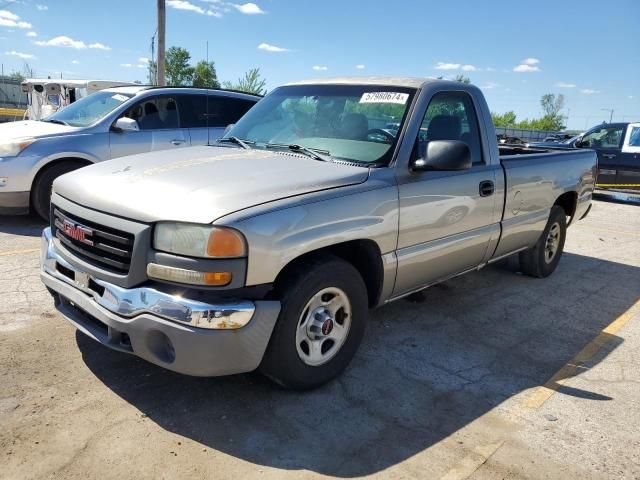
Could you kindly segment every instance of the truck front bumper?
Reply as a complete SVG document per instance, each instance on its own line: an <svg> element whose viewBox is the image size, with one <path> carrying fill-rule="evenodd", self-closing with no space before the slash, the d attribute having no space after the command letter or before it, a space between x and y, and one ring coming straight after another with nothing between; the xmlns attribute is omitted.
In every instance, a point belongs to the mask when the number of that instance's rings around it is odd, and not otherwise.
<svg viewBox="0 0 640 480"><path fill-rule="evenodd" d="M88 336L110 348L135 355L162 367L184 374L198 376L217 376L253 371L260 364L280 310L280 303L276 301L228 301L212 304L192 300L145 287L125 289L90 276L70 264L58 254L49 227L43 231L41 258L41 280L57 298L56 307L63 317Z"/></svg>

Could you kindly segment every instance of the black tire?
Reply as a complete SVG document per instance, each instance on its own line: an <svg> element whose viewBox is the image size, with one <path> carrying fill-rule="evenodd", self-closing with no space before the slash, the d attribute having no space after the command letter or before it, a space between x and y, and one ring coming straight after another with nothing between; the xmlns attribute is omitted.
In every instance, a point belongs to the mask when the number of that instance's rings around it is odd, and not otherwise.
<svg viewBox="0 0 640 480"><path fill-rule="evenodd" d="M520 268L523 273L527 275L539 278L544 278L552 274L557 267L563 252L567 228L565 210L558 206L553 206L551 210L548 222L543 232L534 247L524 251L519 254ZM555 253L550 258L550 251L547 247L548 242L552 241L553 231L557 231L557 243L555 249Z"/></svg>
<svg viewBox="0 0 640 480"><path fill-rule="evenodd" d="M277 288L276 296L282 303L280 314L259 369L265 375L285 388L302 390L316 388L336 377L347 367L359 347L365 331L368 314L368 298L365 284L360 274L352 265L337 257L331 256L323 256L302 262L288 272L283 284ZM321 365L310 365L303 359L298 351L301 346L297 340L298 329L308 322L304 322L302 316L314 296L325 289L338 289L345 294L350 305L349 325L346 333L346 337L330 359ZM338 322L338 313L333 321ZM311 317L310 311L305 317Z"/></svg>
<svg viewBox="0 0 640 480"><path fill-rule="evenodd" d="M38 215L46 221L49 221L51 192L53 183L56 178L64 174L82 167L82 163L70 161L66 161L57 163L45 168L37 177L32 188L32 204L33 208Z"/></svg>

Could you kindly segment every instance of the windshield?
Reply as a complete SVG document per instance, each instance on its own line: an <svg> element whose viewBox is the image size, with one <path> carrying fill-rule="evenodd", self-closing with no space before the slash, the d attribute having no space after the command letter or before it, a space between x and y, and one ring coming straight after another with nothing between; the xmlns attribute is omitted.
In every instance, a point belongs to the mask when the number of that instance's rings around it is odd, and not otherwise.
<svg viewBox="0 0 640 480"><path fill-rule="evenodd" d="M416 90L411 88L356 85L298 85L278 88L262 100L238 121L236 125L224 136L228 139L234 137L250 144L251 148L267 148L292 146L299 151L306 149L321 151L335 159L341 159L366 164L388 164L400 130ZM396 128L388 128L392 123Z"/></svg>
<svg viewBox="0 0 640 480"><path fill-rule="evenodd" d="M115 109L117 107L131 98L133 95L102 91L90 95L75 102L59 110L45 119L43 121L53 121L57 123L62 123L76 127L85 127L93 124Z"/></svg>

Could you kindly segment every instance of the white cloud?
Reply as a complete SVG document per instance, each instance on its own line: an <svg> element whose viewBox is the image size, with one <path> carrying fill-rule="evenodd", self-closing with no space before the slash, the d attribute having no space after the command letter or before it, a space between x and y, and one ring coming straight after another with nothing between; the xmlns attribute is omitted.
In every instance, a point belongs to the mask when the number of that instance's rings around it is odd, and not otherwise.
<svg viewBox="0 0 640 480"><path fill-rule="evenodd" d="M111 47L105 46L104 44L97 42L95 43L89 44L88 48L93 49L105 50L106 51L111 50Z"/></svg>
<svg viewBox="0 0 640 480"><path fill-rule="evenodd" d="M629 99L634 99L634 96L633 95L629 95L628 98Z"/></svg>
<svg viewBox="0 0 640 480"><path fill-rule="evenodd" d="M12 12L5 10L0 10L0 18L4 18L8 20L18 21L21 18L17 15L12 13Z"/></svg>
<svg viewBox="0 0 640 480"><path fill-rule="evenodd" d="M460 68L462 64L456 63L452 63L438 62L436 66L435 67L436 70L456 70Z"/></svg>
<svg viewBox="0 0 640 480"><path fill-rule="evenodd" d="M532 66L527 64L521 64L514 67L513 71L515 72L524 73L539 72L540 68L536 66Z"/></svg>
<svg viewBox="0 0 640 480"><path fill-rule="evenodd" d="M477 71L480 69L475 66L470 64L466 64L446 62L438 62L434 68L437 70L452 70L473 71Z"/></svg>
<svg viewBox="0 0 640 480"><path fill-rule="evenodd" d="M576 84L569 83L563 82L558 82L553 86L560 88L575 88L576 86Z"/></svg>
<svg viewBox="0 0 640 480"><path fill-rule="evenodd" d="M361 70L365 69L367 67L363 64L359 64L355 66L356 69Z"/></svg>
<svg viewBox="0 0 640 480"><path fill-rule="evenodd" d="M496 69L492 67L486 67L486 69L484 69L488 72L492 72L496 71Z"/></svg>
<svg viewBox="0 0 640 480"><path fill-rule="evenodd" d="M29 37L37 37L37 33L34 31L30 31L26 33L26 36Z"/></svg>
<svg viewBox="0 0 640 480"><path fill-rule="evenodd" d="M75 65L76 65L81 63L77 60L72 60L71 63Z"/></svg>
<svg viewBox="0 0 640 480"><path fill-rule="evenodd" d="M596 94L601 92L599 90L589 89L582 89L579 91L583 94L587 95L591 95Z"/></svg>
<svg viewBox="0 0 640 480"><path fill-rule="evenodd" d="M186 0L167 0L166 3L169 7L180 10L191 11L200 14L206 14L205 10L201 7L193 4Z"/></svg>
<svg viewBox="0 0 640 480"><path fill-rule="evenodd" d="M208 17L209 16L212 16L218 18L222 17L224 15L220 12L212 9L208 9L206 13Z"/></svg>
<svg viewBox="0 0 640 480"><path fill-rule="evenodd" d="M0 26L5 27L27 29L31 29L33 25L28 22L21 20L19 16L9 11L5 10L0 10Z"/></svg>
<svg viewBox="0 0 640 480"><path fill-rule="evenodd" d="M37 4L36 7L38 11L46 11L48 10L48 6L40 4Z"/></svg>
<svg viewBox="0 0 640 480"><path fill-rule="evenodd" d="M311 68L315 71L327 71L328 69L328 67L327 66L323 66L315 65Z"/></svg>
<svg viewBox="0 0 640 480"><path fill-rule="evenodd" d="M120 66L122 67L129 68L133 67L133 64L129 63L121 63Z"/></svg>
<svg viewBox="0 0 640 480"><path fill-rule="evenodd" d="M493 89L499 86L499 84L492 82L488 82L480 88L485 89Z"/></svg>
<svg viewBox="0 0 640 480"><path fill-rule="evenodd" d="M265 51L278 53L281 52L286 52L290 51L289 49L280 47L266 43L260 43L257 48L260 50L264 50Z"/></svg>
<svg viewBox="0 0 640 480"><path fill-rule="evenodd" d="M246 3L244 4L232 4L235 9L244 14L252 15L259 14L265 14L266 12L260 8L257 4L253 3Z"/></svg>
<svg viewBox="0 0 640 480"><path fill-rule="evenodd" d="M538 72L542 70L536 65L540 63L540 59L529 57L521 61L520 64L513 68L514 72L523 73L527 73Z"/></svg>
<svg viewBox="0 0 640 480"><path fill-rule="evenodd" d="M139 63L149 63L150 59L146 57L139 57L138 60Z"/></svg>
<svg viewBox="0 0 640 480"><path fill-rule="evenodd" d="M29 59L33 59L37 58L32 54L28 54L12 50L13 51L9 51L5 52L5 55L14 56L18 57L25 60Z"/></svg>
<svg viewBox="0 0 640 480"><path fill-rule="evenodd" d="M97 42L88 45L84 42L80 40L75 40L69 37L65 36L58 36L46 41L35 41L34 43L39 46L43 46L47 47L51 46L56 47L64 47L76 49L88 49L111 50L111 48L102 44Z"/></svg>

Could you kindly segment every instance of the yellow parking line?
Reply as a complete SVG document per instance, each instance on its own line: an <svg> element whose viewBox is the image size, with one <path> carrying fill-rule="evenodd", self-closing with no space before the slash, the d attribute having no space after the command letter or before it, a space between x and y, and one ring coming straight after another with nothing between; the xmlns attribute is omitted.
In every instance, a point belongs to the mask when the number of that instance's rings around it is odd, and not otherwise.
<svg viewBox="0 0 640 480"><path fill-rule="evenodd" d="M36 252L40 251L40 248L32 248L34 249L14 250L15 251L0 252L0 257L5 256L9 256L23 254Z"/></svg>
<svg viewBox="0 0 640 480"><path fill-rule="evenodd" d="M539 408L563 385L583 368L582 365L591 359L605 346L611 341L613 336L636 315L640 314L640 299L634 305L605 328L570 361L566 364L557 372L543 385L537 388L521 402L521 406L526 409L530 409L534 410Z"/></svg>

